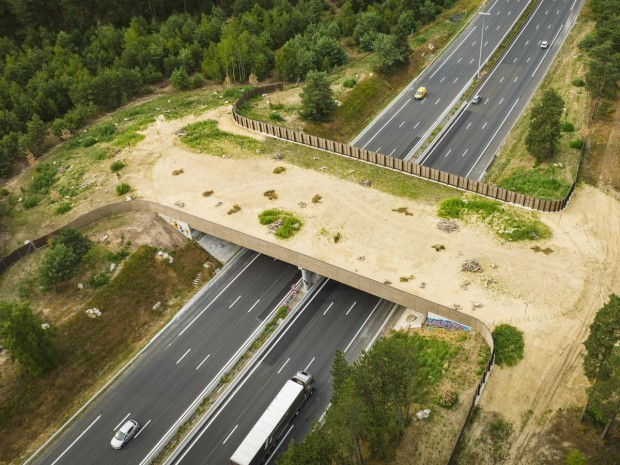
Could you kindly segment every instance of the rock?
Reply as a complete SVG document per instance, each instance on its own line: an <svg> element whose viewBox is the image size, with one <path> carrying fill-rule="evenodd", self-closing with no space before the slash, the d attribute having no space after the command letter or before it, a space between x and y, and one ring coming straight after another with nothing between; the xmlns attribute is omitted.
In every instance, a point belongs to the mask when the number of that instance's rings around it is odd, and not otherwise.
<svg viewBox="0 0 620 465"><path fill-rule="evenodd" d="M131 201L132 199L132 197L131 196L127 196L125 200L127 201Z"/></svg>
<svg viewBox="0 0 620 465"><path fill-rule="evenodd" d="M82 290L84 286L83 285L82 283L78 283L77 285L78 289Z"/></svg>
<svg viewBox="0 0 620 465"><path fill-rule="evenodd" d="M32 241L28 240L24 240L24 245L26 245L30 243Z"/></svg>
<svg viewBox="0 0 620 465"><path fill-rule="evenodd" d="M113 262L110 266L110 272L112 272L116 269L117 265L114 263Z"/></svg>
<svg viewBox="0 0 620 465"><path fill-rule="evenodd" d="M419 411L414 415L418 418L416 419L420 420L420 421L425 419L428 418L431 412L430 409L425 409L423 410Z"/></svg>
<svg viewBox="0 0 620 465"><path fill-rule="evenodd" d="M157 302L153 307L153 310L156 311L160 310L162 308L162 304L161 302Z"/></svg>
<svg viewBox="0 0 620 465"><path fill-rule="evenodd" d="M184 203L182 200L177 200L174 204L177 206L182 207L180 208L184 207L185 204Z"/></svg>
<svg viewBox="0 0 620 465"><path fill-rule="evenodd" d="M157 252L157 256L159 257L163 257L161 256L165 253L164 252L160 250Z"/></svg>
<svg viewBox="0 0 620 465"><path fill-rule="evenodd" d="M50 326L49 323L43 323L42 325L41 323L41 328L45 330L49 329Z"/></svg>
<svg viewBox="0 0 620 465"><path fill-rule="evenodd" d="M101 242L105 242L104 243L108 241L109 237L109 236L107 233L106 235L102 237Z"/></svg>
<svg viewBox="0 0 620 465"><path fill-rule="evenodd" d="M424 287L425 289L426 284L425 282L421 282L419 287L423 289Z"/></svg>
<svg viewBox="0 0 620 465"><path fill-rule="evenodd" d="M21 196L19 199L18 197L18 202L22 202L23 200L23 199Z"/></svg>

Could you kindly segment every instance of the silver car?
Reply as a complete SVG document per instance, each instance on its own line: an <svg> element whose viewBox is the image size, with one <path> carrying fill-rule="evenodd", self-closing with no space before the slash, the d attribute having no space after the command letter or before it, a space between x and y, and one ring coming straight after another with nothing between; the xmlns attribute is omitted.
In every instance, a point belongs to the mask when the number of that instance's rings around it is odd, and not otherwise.
<svg viewBox="0 0 620 465"><path fill-rule="evenodd" d="M128 420L117 430L114 436L111 441L112 448L116 449L120 449L124 447L139 430L140 426L138 422L133 420Z"/></svg>

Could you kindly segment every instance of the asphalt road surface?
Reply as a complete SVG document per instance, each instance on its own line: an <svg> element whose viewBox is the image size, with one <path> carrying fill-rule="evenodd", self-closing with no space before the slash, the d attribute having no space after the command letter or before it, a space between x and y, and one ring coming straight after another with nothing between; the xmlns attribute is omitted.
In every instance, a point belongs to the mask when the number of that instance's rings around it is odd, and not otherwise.
<svg viewBox="0 0 620 465"><path fill-rule="evenodd" d="M470 104L449 125L439 139L418 161L423 165L477 180L481 180L503 141L508 134L534 93L558 52L581 8L584 0L542 0L500 61L487 76L476 93L482 95L482 101L477 105ZM545 49L541 48L541 41L547 41L550 45Z"/></svg>
<svg viewBox="0 0 620 465"><path fill-rule="evenodd" d="M401 159L407 158L428 136L433 127L454 104L468 87L471 80L477 73L480 64L487 60L512 27L528 4L527 0L491 0L480 11L489 15L477 15L440 57L426 69L371 124L352 142L354 146ZM420 100L414 100L414 94L419 86L427 87L427 96Z"/></svg>
<svg viewBox="0 0 620 465"><path fill-rule="evenodd" d="M297 267L251 252L247 252L221 273L218 279L200 293L178 320L151 345L142 356L57 439L34 463L50 465L89 465L140 464L210 382L219 380L222 369L240 347L279 304L291 287L301 277ZM123 450L112 450L110 443L114 430L126 419L136 419L143 427Z"/></svg>
<svg viewBox="0 0 620 465"><path fill-rule="evenodd" d="M297 442L301 440L314 421L319 419L328 406L331 395L330 369L334 354L337 349L345 351L345 355L350 362L359 356L377 334L388 315L391 306L378 298L333 281L327 281L313 298L300 312L281 336L220 408L197 434L187 448L174 463L178 465L226 464L235 451L287 380L300 370L306 370L316 378L316 389L314 394L303 406L300 413L291 423L291 428L274 454L280 453L292 436ZM269 463L275 463L273 456Z"/></svg>

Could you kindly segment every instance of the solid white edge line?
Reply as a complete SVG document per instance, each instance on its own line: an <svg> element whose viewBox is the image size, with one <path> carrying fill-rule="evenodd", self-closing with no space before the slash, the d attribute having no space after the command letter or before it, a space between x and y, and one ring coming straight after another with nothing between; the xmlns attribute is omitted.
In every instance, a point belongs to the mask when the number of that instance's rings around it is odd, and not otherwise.
<svg viewBox="0 0 620 465"><path fill-rule="evenodd" d="M83 435L87 433L87 432L101 417L101 415L99 415L75 440L62 452L62 454L50 465L55 465L65 454L76 443Z"/></svg>
<svg viewBox="0 0 620 465"><path fill-rule="evenodd" d="M389 312L384 321L375 334L369 343L365 350L366 351L368 351L372 346L383 330L385 326L396 310L399 306L395 304L394 304L391 311Z"/></svg>
<svg viewBox="0 0 620 465"><path fill-rule="evenodd" d="M380 299L375 306L372 311L365 320L358 330L355 335L346 347L343 353L346 353L350 347L357 338L357 337L376 310L381 302L382 302L382 299Z"/></svg>
<svg viewBox="0 0 620 465"><path fill-rule="evenodd" d="M113 428L114 433L132 413L130 412Z"/></svg>
<svg viewBox="0 0 620 465"><path fill-rule="evenodd" d="M533 78L544 61L552 46L557 38L559 34L562 30L564 25L560 25L560 27L554 38L549 45L540 61L538 65L531 76L531 78Z"/></svg>
<svg viewBox="0 0 620 465"><path fill-rule="evenodd" d="M395 112L384 125L374 134L362 148L363 149L365 149L380 132L384 129L386 125L390 123L393 118L397 116L400 111L411 101L411 97L409 97L407 101L398 109L396 113Z"/></svg>
<svg viewBox="0 0 620 465"><path fill-rule="evenodd" d="M213 414L200 433L194 436L194 438L188 443L189 447L184 451L182 455L176 458L175 463L179 464L196 443L197 443L210 426L217 418L230 401L232 400L237 393L250 378L254 371L256 371L261 363L257 363L247 374L245 379L239 383L224 403L220 405L219 410ZM319 295L322 289L330 280L326 279L322 285L316 290L314 295L304 306L295 317L289 325L267 351L261 356L261 361L265 359L286 333L293 326L295 322L307 308L317 295ZM144 461L139 465L145 465Z"/></svg>

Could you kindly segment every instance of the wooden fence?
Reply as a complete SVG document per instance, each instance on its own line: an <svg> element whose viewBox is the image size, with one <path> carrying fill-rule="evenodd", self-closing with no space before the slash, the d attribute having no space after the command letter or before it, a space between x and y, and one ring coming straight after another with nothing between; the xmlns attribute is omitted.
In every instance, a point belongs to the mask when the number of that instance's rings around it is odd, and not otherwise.
<svg viewBox="0 0 620 465"><path fill-rule="evenodd" d="M233 104L233 117L236 123L244 127L267 135L374 164L420 178L431 180L436 182L497 200L545 212L559 212L565 208L575 188L574 181L564 199L556 200L540 199L536 197L508 190L486 183L477 181L453 174L385 155L327 139L322 138L268 123L253 120L240 115L238 111L248 100L256 96L270 93L283 88L283 83L276 83L253 89L247 92Z"/></svg>

